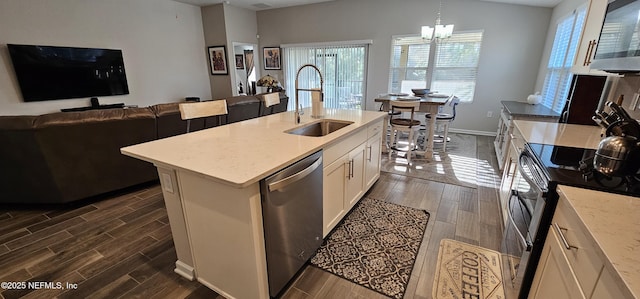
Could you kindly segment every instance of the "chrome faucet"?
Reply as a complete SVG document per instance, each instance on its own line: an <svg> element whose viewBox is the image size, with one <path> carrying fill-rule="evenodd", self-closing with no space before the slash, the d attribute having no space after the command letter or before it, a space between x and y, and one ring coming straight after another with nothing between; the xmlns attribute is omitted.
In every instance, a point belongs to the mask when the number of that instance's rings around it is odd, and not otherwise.
<svg viewBox="0 0 640 299"><path fill-rule="evenodd" d="M304 115L302 109L299 104L299 91L317 91L317 89L300 89L298 84L298 80L301 70L306 67L311 67L316 70L320 78L320 93L322 94L323 90L322 85L323 87L323 78L319 68L312 64L305 64L299 68L296 75L295 84L296 93L295 96L295 113L294 115L295 119L295 123L298 124L300 123L300 115Z"/></svg>

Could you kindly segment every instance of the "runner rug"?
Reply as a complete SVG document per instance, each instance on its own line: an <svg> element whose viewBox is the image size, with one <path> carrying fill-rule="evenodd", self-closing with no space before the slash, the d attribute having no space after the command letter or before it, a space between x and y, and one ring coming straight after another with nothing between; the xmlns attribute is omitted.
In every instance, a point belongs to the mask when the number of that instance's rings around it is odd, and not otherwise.
<svg viewBox="0 0 640 299"><path fill-rule="evenodd" d="M395 298L402 298L412 271L418 251L420 247L429 217L429 213L423 210L415 209L364 197L353 210L334 230L319 249L311 261L314 266L390 297Z"/></svg>
<svg viewBox="0 0 640 299"><path fill-rule="evenodd" d="M433 299L473 298L486 299L505 299L501 267L501 255L499 252L473 245L449 239L443 239L440 244L437 264L435 278L433 286Z"/></svg>

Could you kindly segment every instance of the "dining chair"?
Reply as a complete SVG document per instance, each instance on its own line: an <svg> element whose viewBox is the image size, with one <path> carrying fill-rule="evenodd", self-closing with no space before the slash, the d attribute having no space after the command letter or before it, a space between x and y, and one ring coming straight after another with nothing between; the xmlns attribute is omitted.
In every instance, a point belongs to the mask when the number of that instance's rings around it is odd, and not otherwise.
<svg viewBox="0 0 640 299"><path fill-rule="evenodd" d="M417 112L420 106L420 101L418 100L405 101L397 100L388 101L390 106L389 121L391 128L391 145L388 154L390 159L393 151L406 151L398 149L397 145L401 133L404 132L408 133L408 146L406 152L407 164L411 164L411 157L416 148L418 132L420 128L420 122L417 118ZM409 118L407 118L401 114L395 114L395 112L405 113L409 113Z"/></svg>
<svg viewBox="0 0 640 299"><path fill-rule="evenodd" d="M460 101L458 97L451 95L447 100L444 107L449 107L449 111L443 111L439 112L436 116L436 121L435 125L436 131L441 131L437 129L442 128L443 135L442 138L443 147L442 151L446 153L446 147L449 140L448 136L448 132L450 124L455 120L456 114L456 108ZM425 116L427 126L430 122L431 116L428 112ZM439 137L441 136L437 135L432 137L433 138Z"/></svg>
<svg viewBox="0 0 640 299"><path fill-rule="evenodd" d="M190 130L190 122L192 119L208 117L215 116L224 115L228 114L227 104L226 100L221 100L209 101L203 102L185 103L181 103L179 106L180 113L183 120L187 120L187 134ZM218 126L219 124L219 118L218 120Z"/></svg>
<svg viewBox="0 0 640 299"><path fill-rule="evenodd" d="M273 109L276 107L274 106L280 103L280 96L279 92L276 92L272 93L266 94L262 96L264 103L264 105L265 109L269 109L269 112L264 114L273 114Z"/></svg>

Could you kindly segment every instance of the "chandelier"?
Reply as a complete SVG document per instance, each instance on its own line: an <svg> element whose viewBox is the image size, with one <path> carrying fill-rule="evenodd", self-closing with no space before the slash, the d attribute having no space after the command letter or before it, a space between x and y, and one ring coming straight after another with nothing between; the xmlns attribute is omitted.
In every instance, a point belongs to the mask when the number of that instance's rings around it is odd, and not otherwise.
<svg viewBox="0 0 640 299"><path fill-rule="evenodd" d="M442 1L440 1L439 8L434 28L429 26L422 26L421 30L421 34L422 38L427 39L431 41L435 40L437 42L452 36L454 26L453 24L443 25L441 23L441 13Z"/></svg>

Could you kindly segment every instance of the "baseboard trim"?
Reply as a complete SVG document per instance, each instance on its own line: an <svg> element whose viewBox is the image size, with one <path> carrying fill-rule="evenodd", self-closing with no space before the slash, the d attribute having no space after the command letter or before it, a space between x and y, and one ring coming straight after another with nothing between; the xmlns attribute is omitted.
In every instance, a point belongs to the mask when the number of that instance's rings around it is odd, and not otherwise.
<svg viewBox="0 0 640 299"><path fill-rule="evenodd" d="M456 133L458 133L474 135L487 136L491 136L495 137L497 134L497 132L493 131L490 132L488 131L468 130L464 129L449 128L449 132Z"/></svg>
<svg viewBox="0 0 640 299"><path fill-rule="evenodd" d="M195 277L195 273L194 268L178 260L175 264L176 264L176 269L175 267L174 272L178 274L191 281L193 281Z"/></svg>

